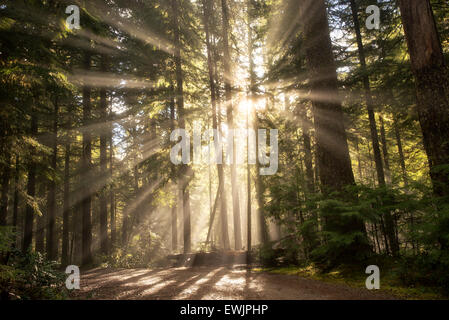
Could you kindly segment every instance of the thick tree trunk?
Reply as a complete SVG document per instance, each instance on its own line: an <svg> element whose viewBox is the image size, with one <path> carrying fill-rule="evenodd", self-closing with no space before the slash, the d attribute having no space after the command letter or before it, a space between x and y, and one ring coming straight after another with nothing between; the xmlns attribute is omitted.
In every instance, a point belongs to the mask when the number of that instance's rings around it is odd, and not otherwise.
<svg viewBox="0 0 449 320"><path fill-rule="evenodd" d="M84 127L82 136L83 144L83 149L81 163L82 171L86 176L86 180L80 183L87 183L82 188L82 190L86 190L82 193L82 200L81 204L82 214L82 265L90 265L93 261L91 248L92 244L92 233L91 210L91 200L92 189L91 185L93 182L91 178L92 176L92 156L91 152L92 146L92 137L89 126L91 123L92 114L91 105L91 88L87 85L83 85L83 121ZM84 66L86 70L90 70L91 61L91 57L89 53L85 53L84 62Z"/></svg>
<svg viewBox="0 0 449 320"><path fill-rule="evenodd" d="M232 81L231 60L228 40L229 32L229 18L227 0L221 0L222 8L222 15L223 47L223 59L224 75L225 87L226 109L228 130L234 129L234 111L232 99ZM233 142L232 161L230 166L231 172L231 187L233 203L234 232L235 244L235 250L240 250L242 246L241 226L240 217L240 203L237 184L236 155L235 143ZM232 141L234 142L234 136Z"/></svg>
<svg viewBox="0 0 449 320"><path fill-rule="evenodd" d="M449 195L449 177L445 170L441 170L441 166L449 164L449 71L444 59L443 53L432 10L429 0L414 1L406 0L398 0L404 29L408 45L412 69L414 73L416 85L418 113L424 140L424 145L428 158L434 190L437 195ZM449 247L448 241L442 241L442 246Z"/></svg>
<svg viewBox="0 0 449 320"><path fill-rule="evenodd" d="M206 44L208 64L209 83L210 87L211 95L212 119L212 126L214 130L218 130L217 109L217 101L215 79L216 75L214 72L214 68L212 60L212 52L209 27L209 17L213 14L210 7L211 3L207 1L203 1L204 11L204 23L206 35ZM223 164L217 164L217 169L219 182L217 200L220 198L220 203L221 221L225 221L222 224L222 232L221 232L225 250L229 249L229 239L227 217L226 191L224 187L225 180ZM215 216L216 205L214 205L213 212L210 223L211 227L213 224L213 220Z"/></svg>
<svg viewBox="0 0 449 320"><path fill-rule="evenodd" d="M61 263L63 267L70 263L69 253L69 241L70 219L70 210L71 206L70 201L71 201L70 186L70 160L71 152L69 136L67 135L65 145L64 170L64 178L63 211L63 220L62 243L62 252ZM69 132L71 125L70 119L67 125L67 132Z"/></svg>
<svg viewBox="0 0 449 320"><path fill-rule="evenodd" d="M100 211L100 251L102 255L107 255L109 246L108 241L108 223L107 200L107 185L104 185L100 191L99 197ZM107 167L107 147L108 133L105 126L102 125L100 135L100 181L104 181L108 174ZM101 87L100 92L100 121L104 124L107 120L107 102L106 89ZM104 55L102 58L102 64L101 68L103 72L107 72L107 63L106 58Z"/></svg>
<svg viewBox="0 0 449 320"><path fill-rule="evenodd" d="M325 94L329 97L324 101L318 98L313 99L313 105L317 146L318 162L322 187L340 191L344 186L355 184L351 166L341 104L338 93L336 67L333 55L329 33L329 28L327 19L325 1L321 0L314 1L308 0L306 5L307 13L314 13L305 20L304 36L306 43L306 56L311 79L310 84L313 96L318 97Z"/></svg>
<svg viewBox="0 0 449 320"><path fill-rule="evenodd" d="M313 107L317 150L317 156L321 186L324 193L335 191L343 191L343 187L355 184L352 170L340 99L338 93L337 75L330 37L330 33L326 11L326 5L324 0L307 0L303 4L307 11L303 10L302 19L304 23L304 35L306 59L309 68L311 92L313 99L312 103ZM363 221L357 218L346 218L343 227L339 218L333 218L326 221L326 229L330 231L336 231L340 233L347 233L360 232L361 236L354 239L352 245L342 252L339 258L344 259L353 259L355 254L362 254L368 250L365 227ZM326 94L326 99L319 98Z"/></svg>
<svg viewBox="0 0 449 320"><path fill-rule="evenodd" d="M32 243L33 234L34 214L35 212L33 207L28 203L26 205L24 226L22 247L22 251L25 252L31 247ZM36 165L34 157L36 153L35 147L31 147L30 154L28 161L28 165L27 196L34 198L35 196L36 172ZM31 125L30 134L34 139L37 135L38 131L38 121L36 112L37 112L35 108L32 108L31 121Z"/></svg>
<svg viewBox="0 0 449 320"><path fill-rule="evenodd" d="M185 129L185 118L183 84L183 76L181 54L181 48L180 29L179 22L181 21L179 16L180 14L178 0L171 0L172 16L172 25L173 31L175 52L174 55L176 82L176 97L179 119L179 125L181 129ZM181 183L180 188L182 192L184 228L184 253L187 253L191 252L191 239L190 210L190 197L188 187L193 174L189 165L183 164L181 170Z"/></svg>
<svg viewBox="0 0 449 320"><path fill-rule="evenodd" d="M52 176L48 182L47 205L47 233L46 246L47 258L50 260L56 260L57 256L56 231L56 180L57 158L57 144L58 122L58 118L59 108L57 98L55 98L54 103L53 122L53 126L51 140L52 153L50 159L51 174Z"/></svg>

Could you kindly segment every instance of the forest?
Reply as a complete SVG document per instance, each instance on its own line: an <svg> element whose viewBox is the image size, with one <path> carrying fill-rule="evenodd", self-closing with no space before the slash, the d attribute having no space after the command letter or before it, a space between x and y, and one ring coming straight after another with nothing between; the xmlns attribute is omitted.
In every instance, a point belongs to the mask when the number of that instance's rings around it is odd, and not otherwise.
<svg viewBox="0 0 449 320"><path fill-rule="evenodd" d="M443 298L449 298L449 44L449 2L443 0L0 0L0 300L52 299L304 299ZM379 266L382 287L374 292L365 289L366 267ZM65 270L69 265L81 268L80 288L68 290ZM304 277L315 281L311 287L303 285ZM348 291L332 289L328 286L349 286Z"/></svg>

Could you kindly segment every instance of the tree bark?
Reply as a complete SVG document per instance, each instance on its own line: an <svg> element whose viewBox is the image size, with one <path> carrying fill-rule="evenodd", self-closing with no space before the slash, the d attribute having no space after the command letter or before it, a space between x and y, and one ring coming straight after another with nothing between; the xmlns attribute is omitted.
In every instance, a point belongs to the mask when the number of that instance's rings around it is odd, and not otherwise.
<svg viewBox="0 0 449 320"><path fill-rule="evenodd" d="M408 180L405 162L405 160L402 143L399 127L397 116L393 114L393 123L395 135L398 151L402 174L404 185L406 188L408 185Z"/></svg>
<svg viewBox="0 0 449 320"><path fill-rule="evenodd" d="M12 224L14 228L15 231L17 231L18 221L18 216L19 196L19 180L20 172L19 161L19 157L20 156L16 155L15 160L15 166L14 185L14 189L13 210L13 217Z"/></svg>
<svg viewBox="0 0 449 320"><path fill-rule="evenodd" d="M116 222L115 199L114 191L113 174L114 157L113 148L113 128L111 123L109 139L109 146L110 150L109 155L109 174L111 181L109 193L110 201L110 222L111 220L110 227L111 239L110 246L111 252L117 243L117 231Z"/></svg>
<svg viewBox="0 0 449 320"><path fill-rule="evenodd" d="M383 116L379 115L380 124L381 128L381 134L382 150L384 162L386 181L389 184L391 184L391 173L389 161L388 146L387 147L386 133L384 121Z"/></svg>
<svg viewBox="0 0 449 320"><path fill-rule="evenodd" d="M214 67L212 61L212 51L210 37L210 30L209 17L213 14L210 6L211 2L207 1L203 1L204 13L204 23L206 35L206 44L208 64L209 83L210 87L211 95L212 119L212 126L214 130L219 130L218 126L217 111L217 101L215 79L216 75L214 71ZM227 217L227 206L224 185L225 181L223 164L218 163L217 166L218 177L219 181L218 192L216 199L220 199L220 206L221 220L226 222L222 224L222 237L224 245L224 249L229 249L229 239ZM213 212L210 223L212 227L215 215L216 205L214 205Z"/></svg>
<svg viewBox="0 0 449 320"><path fill-rule="evenodd" d="M62 266L66 266L70 262L69 251L69 241L70 219L71 198L70 191L70 162L71 154L70 139L69 132L71 128L71 117L69 114L69 117L66 129L67 131L67 135L65 143L64 171L64 178L63 211L63 221L62 244L62 253L61 262Z"/></svg>
<svg viewBox="0 0 449 320"><path fill-rule="evenodd" d="M107 199L107 186L106 184L101 188L99 197L100 211L100 251L102 255L107 255L109 246L108 241L108 222ZM107 129L105 125L103 125L100 130L100 177L101 177L100 181L104 181L108 174L107 167L107 146L108 134ZM100 121L105 124L107 121L107 94L105 88L100 88ZM103 55L101 65L102 72L106 72L108 67L105 55L104 57Z"/></svg>
<svg viewBox="0 0 449 320"><path fill-rule="evenodd" d="M81 164L83 173L88 178L83 182L88 184L81 188L86 191L82 195L81 210L82 208L82 265L90 265L93 261L91 248L92 242L91 201L92 188L91 185L93 182L91 178L92 174L92 156L91 152L92 146L92 137L89 126L91 123L91 111L91 88L87 85L83 85L82 92L83 90L83 121L84 127L82 137L83 148ZM91 54L86 52L84 58L84 66L86 70L89 70L91 65Z"/></svg>
<svg viewBox="0 0 449 320"><path fill-rule="evenodd" d="M24 230L23 235L22 250L25 254L32 244L33 232L34 216L35 212L34 208L27 202L25 212ZM28 161L28 166L27 195L32 198L36 197L35 196L36 172L36 165L34 157L35 157L36 151L35 147L31 147L30 154ZM37 112L34 106L31 111L31 124L30 133L31 137L36 138L38 131L38 125Z"/></svg>
<svg viewBox="0 0 449 320"><path fill-rule="evenodd" d="M179 16L180 14L178 0L171 0L172 15L172 25L173 31L175 52L174 55L176 82L176 99L179 117L179 125L181 129L185 129L185 116L183 90L183 76L181 54L181 48L180 29L179 24L180 20ZM181 170L181 183L180 188L182 193L184 228L184 253L191 253L191 239L190 210L190 198L188 186L193 173L189 165L183 163Z"/></svg>
<svg viewBox="0 0 449 320"><path fill-rule="evenodd" d="M54 102L53 121L53 125L51 137L51 141L52 153L50 159L51 177L48 182L47 205L47 233L46 246L47 258L50 260L56 260L57 256L56 235L56 180L57 158L57 150L58 117L59 109L57 97L56 96Z"/></svg>
<svg viewBox="0 0 449 320"><path fill-rule="evenodd" d="M449 175L440 167L449 163L449 71L444 59L443 53L430 2L429 0L416 1L398 0L405 34L407 41L411 63L411 67L415 77L418 115L423 135L424 145L429 163L431 177L436 195L449 195ZM449 247L448 240L441 244L445 247Z"/></svg>
<svg viewBox="0 0 449 320"><path fill-rule="evenodd" d="M358 48L359 59L363 76L363 84L365 92L365 96L369 119L372 144L377 175L379 185L384 186L385 184L385 178L384 171L380 149L379 144L376 120L374 110L374 104L372 98L370 83L366 68L365 53L360 29L360 25L358 17L358 8L356 4L355 0L350 0L351 9L356 36Z"/></svg>
<svg viewBox="0 0 449 320"><path fill-rule="evenodd" d="M343 191L344 187L355 183L351 165L342 109L338 91L337 75L330 37L330 33L326 10L325 0L308 0L303 2L307 11L302 10L302 19L304 23L304 35L306 60L309 70L316 139L317 156L321 186L324 193L335 191ZM361 236L356 237L351 245L344 249L339 258L344 259L353 259L355 255L364 253L369 250L365 227L363 221L356 217L346 219L342 227L340 220L344 218L328 218L325 226L327 230L346 234L347 233L359 232ZM319 98L326 94L326 99Z"/></svg>
<svg viewBox="0 0 449 320"><path fill-rule="evenodd" d="M234 109L232 99L232 76L230 52L228 40L229 32L229 15L227 1L225 0L221 0L222 10L223 53L223 59L226 105L227 123L229 131L234 129ZM233 150L232 153L232 162L230 166L231 172L231 187L233 203L234 232L235 244L235 250L240 250L242 246L241 226L240 217L240 203L237 184L236 157L235 143L234 142L235 138L232 137Z"/></svg>
<svg viewBox="0 0 449 320"><path fill-rule="evenodd" d="M306 170L307 184L307 191L310 193L314 193L315 188L314 183L313 167L312 160L312 153L310 133L310 125L309 120L307 116L307 112L304 108L300 113L300 118L302 134L302 140L304 147L304 151L305 155L304 158L304 162Z"/></svg>
<svg viewBox="0 0 449 320"><path fill-rule="evenodd" d="M11 172L10 161L11 163L11 153L7 150L9 146L6 146L5 155L6 160L6 164L4 165L1 180L2 187L1 185L0 208L0 226L6 226L7 222L8 203L9 199L8 195L9 191L9 184Z"/></svg>
<svg viewBox="0 0 449 320"><path fill-rule="evenodd" d="M172 247L172 251L175 252L178 250L178 201L179 197L178 196L177 189L175 186L174 191L174 204L171 210L171 225ZM175 101L174 96L175 94L173 84L170 88L171 93L170 102L170 128L173 132L175 125Z"/></svg>

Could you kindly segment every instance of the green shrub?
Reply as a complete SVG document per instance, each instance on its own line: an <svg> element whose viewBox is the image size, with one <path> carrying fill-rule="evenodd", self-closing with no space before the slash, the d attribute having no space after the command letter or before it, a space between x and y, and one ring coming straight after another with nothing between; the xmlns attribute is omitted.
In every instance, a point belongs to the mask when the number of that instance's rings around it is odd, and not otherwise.
<svg viewBox="0 0 449 320"><path fill-rule="evenodd" d="M26 300L31 299L62 299L66 297L66 290L64 286L66 275L62 272L58 271L56 263L45 259L41 253L29 251L24 254L18 250L11 250L8 265L0 265L0 290L3 299L22 299Z"/></svg>

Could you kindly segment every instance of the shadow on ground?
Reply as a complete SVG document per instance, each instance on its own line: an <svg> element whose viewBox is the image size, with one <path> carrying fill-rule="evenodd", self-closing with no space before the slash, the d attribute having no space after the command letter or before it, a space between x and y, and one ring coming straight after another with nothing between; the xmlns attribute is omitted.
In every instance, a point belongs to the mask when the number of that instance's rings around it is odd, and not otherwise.
<svg viewBox="0 0 449 320"><path fill-rule="evenodd" d="M205 266L201 267L186 267L163 269L103 269L99 268L86 271L81 275L80 289L70 294L73 299L146 299L157 300L188 299L197 300L201 299L214 300L332 300L362 300L397 299L391 296L365 289L348 287L344 285L332 284L291 275L281 275L256 272L241 267L219 266L221 267Z"/></svg>

